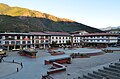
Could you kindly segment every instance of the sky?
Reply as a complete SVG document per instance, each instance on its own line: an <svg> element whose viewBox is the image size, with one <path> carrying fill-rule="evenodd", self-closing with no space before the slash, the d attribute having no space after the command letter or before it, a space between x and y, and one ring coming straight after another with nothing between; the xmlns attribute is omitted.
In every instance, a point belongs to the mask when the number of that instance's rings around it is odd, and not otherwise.
<svg viewBox="0 0 120 79"><path fill-rule="evenodd" d="M92 27L99 28L103 28L111 26L113 27L118 26L120 26L120 0L0 0L0 3L4 3L9 5L12 6L16 6L26 8L33 10L36 10L41 12L46 13L62 18L67 18L78 22Z"/></svg>

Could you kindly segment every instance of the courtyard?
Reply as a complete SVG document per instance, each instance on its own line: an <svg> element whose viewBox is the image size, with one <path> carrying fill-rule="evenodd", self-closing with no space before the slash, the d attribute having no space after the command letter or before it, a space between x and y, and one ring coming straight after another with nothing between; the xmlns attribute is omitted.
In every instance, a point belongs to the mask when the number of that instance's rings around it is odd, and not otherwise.
<svg viewBox="0 0 120 79"><path fill-rule="evenodd" d="M1 70L0 73L0 79L42 79L42 75L46 74L47 70L52 66L50 65L44 65L44 60L49 58L58 57L56 56L51 56L48 52L47 50L36 50L38 51L37 56L37 58L32 58L34 59L27 57L23 56L19 56L18 51L15 51L7 52L8 56L4 58L4 61L13 61L21 63L22 61L23 67L22 69L17 72L17 68L21 69L20 68L22 67L19 65L14 63L10 63L4 62L0 63ZM66 66L67 66L67 70L64 72L57 73L50 75L55 79L78 79L79 75L80 77L84 74L88 74L86 73L91 72L94 70L98 70L97 69L102 67L110 63L118 61L119 57L120 57L120 53L119 52L115 52L113 53L107 53L100 55L96 56L92 56L89 58L78 58L72 59L72 63L70 64L62 64ZM82 52L89 52L89 49L87 48L80 48L79 53L81 49ZM65 55L68 55L68 53L65 53ZM58 50L62 50L64 49L60 49ZM67 51L67 49L64 50ZM70 51L74 52L71 50L70 50ZM91 49L94 50L96 49Z"/></svg>

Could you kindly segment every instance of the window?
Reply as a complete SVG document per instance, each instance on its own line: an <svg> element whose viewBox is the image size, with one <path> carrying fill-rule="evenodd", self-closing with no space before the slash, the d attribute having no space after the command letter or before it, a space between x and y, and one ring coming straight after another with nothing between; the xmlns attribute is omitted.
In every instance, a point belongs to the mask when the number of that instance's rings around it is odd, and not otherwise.
<svg viewBox="0 0 120 79"><path fill-rule="evenodd" d="M54 37L51 38L54 39Z"/></svg>
<svg viewBox="0 0 120 79"><path fill-rule="evenodd" d="M20 39L20 36L17 36L17 39Z"/></svg>
<svg viewBox="0 0 120 79"><path fill-rule="evenodd" d="M15 41L11 41L11 44L15 44Z"/></svg>
<svg viewBox="0 0 120 79"><path fill-rule="evenodd" d="M9 41L5 41L5 44L9 44Z"/></svg>
<svg viewBox="0 0 120 79"><path fill-rule="evenodd" d="M26 44L26 41L22 41L22 44Z"/></svg>
<svg viewBox="0 0 120 79"><path fill-rule="evenodd" d="M5 36L6 41L8 38L8 36Z"/></svg>
<svg viewBox="0 0 120 79"><path fill-rule="evenodd" d="M99 42L101 40L96 40Z"/></svg>
<svg viewBox="0 0 120 79"><path fill-rule="evenodd" d="M22 36L23 40L25 37L26 36Z"/></svg>
<svg viewBox="0 0 120 79"><path fill-rule="evenodd" d="M30 36L27 37L30 39Z"/></svg>
<svg viewBox="0 0 120 79"><path fill-rule="evenodd" d="M46 36L46 39L48 39L48 36Z"/></svg>
<svg viewBox="0 0 120 79"><path fill-rule="evenodd" d="M58 39L58 37L55 38Z"/></svg>
<svg viewBox="0 0 120 79"><path fill-rule="evenodd" d="M36 36L36 39L39 39L39 36Z"/></svg>
<svg viewBox="0 0 120 79"><path fill-rule="evenodd" d="M30 44L31 42L32 41L27 41L27 44Z"/></svg>
<svg viewBox="0 0 120 79"><path fill-rule="evenodd" d="M48 43L48 40L46 40L46 43Z"/></svg>
<svg viewBox="0 0 120 79"><path fill-rule="evenodd" d="M58 42L61 43L61 41Z"/></svg>
<svg viewBox="0 0 120 79"><path fill-rule="evenodd" d="M19 43L20 45L20 41L16 41L17 46Z"/></svg>

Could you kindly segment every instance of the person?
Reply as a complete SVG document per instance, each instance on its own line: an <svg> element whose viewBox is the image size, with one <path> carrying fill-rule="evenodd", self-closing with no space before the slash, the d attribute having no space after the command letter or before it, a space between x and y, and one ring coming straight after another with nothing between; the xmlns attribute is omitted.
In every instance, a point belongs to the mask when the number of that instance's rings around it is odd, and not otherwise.
<svg viewBox="0 0 120 79"><path fill-rule="evenodd" d="M17 73L19 71L18 67L17 69Z"/></svg>
<svg viewBox="0 0 120 79"><path fill-rule="evenodd" d="M0 63L2 62L3 58L3 56L1 56Z"/></svg>

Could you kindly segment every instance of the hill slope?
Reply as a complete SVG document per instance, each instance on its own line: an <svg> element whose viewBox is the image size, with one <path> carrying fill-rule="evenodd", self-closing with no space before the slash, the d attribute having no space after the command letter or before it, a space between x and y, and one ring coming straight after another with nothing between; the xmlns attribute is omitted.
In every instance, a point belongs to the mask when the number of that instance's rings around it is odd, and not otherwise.
<svg viewBox="0 0 120 79"><path fill-rule="evenodd" d="M0 4L0 14L8 15L13 16L21 16L34 17L41 18L45 18L55 21L67 21L74 22L71 20L63 18L59 18L52 15L40 12L39 11L31 10L25 8L15 7L11 7L8 5L1 3Z"/></svg>
<svg viewBox="0 0 120 79"><path fill-rule="evenodd" d="M85 30L89 32L101 32L101 30L96 29L80 23L78 23L74 21L67 19L55 17L55 16L44 13L43 13L36 11L31 10L24 8L15 7L11 7L5 4L0 4L0 15L1 13L0 18L0 32L22 32L39 31L63 31L68 32L81 30Z"/></svg>

